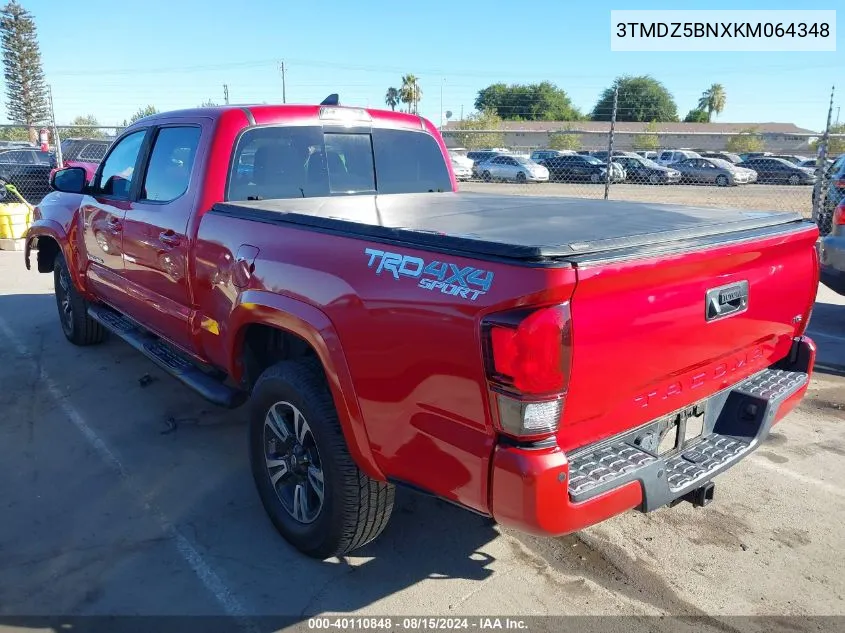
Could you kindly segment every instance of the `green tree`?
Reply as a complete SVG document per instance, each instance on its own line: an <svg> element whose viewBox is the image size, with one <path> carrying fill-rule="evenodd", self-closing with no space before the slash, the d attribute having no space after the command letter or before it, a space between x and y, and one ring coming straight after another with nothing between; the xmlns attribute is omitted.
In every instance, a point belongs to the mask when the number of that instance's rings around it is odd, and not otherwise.
<svg viewBox="0 0 845 633"><path fill-rule="evenodd" d="M712 118L713 113L720 114L724 109L726 102L726 94L724 88L721 84L712 84L708 89L703 92L699 100L698 109L706 112L708 123Z"/></svg>
<svg viewBox="0 0 845 633"><path fill-rule="evenodd" d="M399 92L400 101L407 104L409 113L417 114L419 105L422 95L422 90L416 77L412 74L407 74L402 77L402 83Z"/></svg>
<svg viewBox="0 0 845 633"><path fill-rule="evenodd" d="M389 87L386 92L385 97L385 104L392 109L391 110L395 111L396 107L400 102L400 92L394 87Z"/></svg>
<svg viewBox="0 0 845 633"><path fill-rule="evenodd" d="M765 146L764 142L756 127L752 127L741 131L740 133L729 138L726 144L726 150L734 153L755 152L763 150Z"/></svg>
<svg viewBox="0 0 845 633"><path fill-rule="evenodd" d="M614 90L618 88L617 121L634 122L657 121L678 121L677 106L671 94L659 81L647 75L638 77L626 76L617 77L611 86L604 90L592 111L591 118L598 121L610 121L613 109Z"/></svg>
<svg viewBox="0 0 845 633"><path fill-rule="evenodd" d="M641 150L655 151L659 149L660 145L658 133L658 126L656 121L652 121L645 126L644 133L634 136L633 141L634 148Z"/></svg>
<svg viewBox="0 0 845 633"><path fill-rule="evenodd" d="M845 138L839 137L841 138L829 138L826 151L826 155L829 157L845 153ZM830 134L845 134L845 124L838 125L832 125L830 128ZM817 151L822 138L811 142L810 146L815 154Z"/></svg>
<svg viewBox="0 0 845 633"><path fill-rule="evenodd" d="M563 131L555 132L550 135L549 144L549 149L560 150L580 150L582 146L582 140L581 135L572 132L572 126L566 126Z"/></svg>
<svg viewBox="0 0 845 633"><path fill-rule="evenodd" d="M451 135L456 141L458 146L470 149L477 149L502 146L504 142L504 136L500 129L502 119L492 110L487 110L480 112L474 113L457 123Z"/></svg>
<svg viewBox="0 0 845 633"><path fill-rule="evenodd" d="M155 106L151 105L146 106L141 108L132 115L128 121L124 120L124 127L130 125L139 120L145 117L155 114L159 113L159 111Z"/></svg>
<svg viewBox="0 0 845 633"><path fill-rule="evenodd" d="M83 116L78 116L72 120L70 125L74 127L60 128L60 132L61 138L71 137L88 138L103 138L106 136L102 130L98 129L99 123L94 115L87 115Z"/></svg>
<svg viewBox="0 0 845 633"><path fill-rule="evenodd" d="M584 119L583 115L572 103L566 92L550 82L546 81L536 84L511 84L497 83L480 90L475 101L475 107L479 112L492 109L504 120L528 120L571 121Z"/></svg>
<svg viewBox="0 0 845 633"><path fill-rule="evenodd" d="M13 127L4 127L0 128L0 140L5 141L31 141L29 131L26 127L18 126Z"/></svg>
<svg viewBox="0 0 845 633"><path fill-rule="evenodd" d="M696 108L689 111L684 118L684 122L702 123L706 123L710 121L710 115L704 110Z"/></svg>
<svg viewBox="0 0 845 633"><path fill-rule="evenodd" d="M37 131L34 126L49 120L49 105L35 23L32 14L15 1L11 0L0 10L0 27L7 100L6 105L8 118L12 123L28 126L28 139L34 143L37 139Z"/></svg>

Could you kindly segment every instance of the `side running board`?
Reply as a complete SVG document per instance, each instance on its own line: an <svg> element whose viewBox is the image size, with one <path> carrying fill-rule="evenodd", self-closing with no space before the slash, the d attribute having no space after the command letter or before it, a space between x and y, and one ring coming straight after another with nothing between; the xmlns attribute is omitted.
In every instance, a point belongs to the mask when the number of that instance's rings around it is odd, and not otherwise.
<svg viewBox="0 0 845 633"><path fill-rule="evenodd" d="M249 394L245 392L226 385L223 381L204 371L178 353L168 344L133 321L108 307L100 306L90 306L87 313L110 332L121 338L131 346L142 353L164 370L211 402L221 407L234 408L244 403Z"/></svg>

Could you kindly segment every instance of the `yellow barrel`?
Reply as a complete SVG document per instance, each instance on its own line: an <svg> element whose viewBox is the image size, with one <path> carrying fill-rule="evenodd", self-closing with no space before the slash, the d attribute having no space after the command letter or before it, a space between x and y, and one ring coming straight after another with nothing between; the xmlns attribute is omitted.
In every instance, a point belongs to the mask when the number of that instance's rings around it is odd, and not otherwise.
<svg viewBox="0 0 845 633"><path fill-rule="evenodd" d="M24 237L25 233L31 222L31 212L27 205L20 203L6 203L0 205L0 239L20 239Z"/></svg>

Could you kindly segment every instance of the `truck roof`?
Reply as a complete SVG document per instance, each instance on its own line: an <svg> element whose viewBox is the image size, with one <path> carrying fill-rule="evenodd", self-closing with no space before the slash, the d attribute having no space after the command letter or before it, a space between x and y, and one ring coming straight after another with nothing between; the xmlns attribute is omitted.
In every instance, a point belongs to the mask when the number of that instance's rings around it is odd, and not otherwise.
<svg viewBox="0 0 845 633"><path fill-rule="evenodd" d="M433 126L429 121L418 115L388 110L350 106L330 106L302 104L229 104L227 105L190 108L156 113L133 122L132 126L153 123L159 120L194 117L206 117L216 120L231 112L238 111L245 113L250 121L259 124L268 124L301 120L320 120L322 108L334 110L341 114L347 113L351 116L357 113L366 118L368 115L374 123L384 126L433 131Z"/></svg>
<svg viewBox="0 0 845 633"><path fill-rule="evenodd" d="M397 241L416 246L510 259L539 261L551 259L583 261L601 253L631 251L639 255L687 240L723 240L727 234L766 228L802 221L799 213L756 211L635 202L556 197L501 195L447 192L267 200L219 203L211 211L272 223L298 224L329 232L335 232L378 241Z"/></svg>

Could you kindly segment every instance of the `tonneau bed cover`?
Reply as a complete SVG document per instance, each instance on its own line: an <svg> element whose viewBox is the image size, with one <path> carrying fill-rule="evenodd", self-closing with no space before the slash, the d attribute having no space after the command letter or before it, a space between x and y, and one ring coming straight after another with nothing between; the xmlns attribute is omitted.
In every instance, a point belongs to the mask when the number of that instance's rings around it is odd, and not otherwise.
<svg viewBox="0 0 845 633"><path fill-rule="evenodd" d="M800 222L803 218L798 213L756 211L593 199L446 192L440 193L324 197L320 198L281 199L218 203L211 212L242 217L262 222L296 224L378 240L391 240L418 246L512 259L543 261L550 259L583 260L589 256L610 251L648 250L678 242L714 237Z"/></svg>

